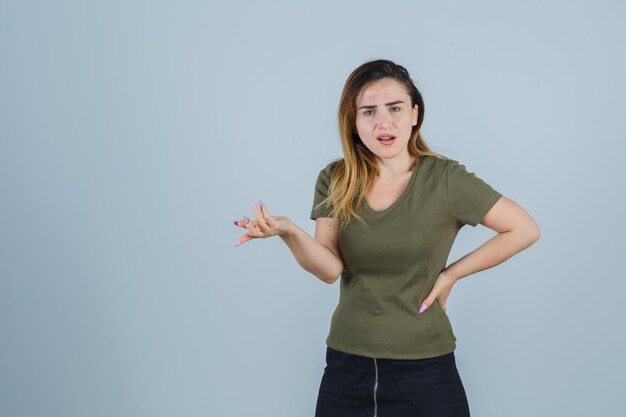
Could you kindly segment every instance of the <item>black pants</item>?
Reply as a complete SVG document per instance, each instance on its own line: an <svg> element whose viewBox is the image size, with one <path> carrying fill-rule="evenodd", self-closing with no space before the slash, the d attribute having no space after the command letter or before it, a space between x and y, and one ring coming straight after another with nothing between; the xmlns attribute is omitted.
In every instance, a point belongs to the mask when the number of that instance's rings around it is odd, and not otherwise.
<svg viewBox="0 0 626 417"><path fill-rule="evenodd" d="M410 360L376 359L337 351L327 346L326 357L326 365L319 390L316 408L315 417L442 417L470 417L469 406L461 379L456 366L454 352L431 358Z"/></svg>

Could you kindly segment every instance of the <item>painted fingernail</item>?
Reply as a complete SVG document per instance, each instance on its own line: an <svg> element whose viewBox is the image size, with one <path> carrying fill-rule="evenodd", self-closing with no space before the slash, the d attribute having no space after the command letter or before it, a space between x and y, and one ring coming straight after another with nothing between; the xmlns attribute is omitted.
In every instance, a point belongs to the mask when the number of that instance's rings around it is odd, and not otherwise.
<svg viewBox="0 0 626 417"><path fill-rule="evenodd" d="M428 307L426 303L423 303L421 307L420 308L419 312L420 314Z"/></svg>
<svg viewBox="0 0 626 417"><path fill-rule="evenodd" d="M257 210L256 202L253 202L253 210L257 211L255 210Z"/></svg>

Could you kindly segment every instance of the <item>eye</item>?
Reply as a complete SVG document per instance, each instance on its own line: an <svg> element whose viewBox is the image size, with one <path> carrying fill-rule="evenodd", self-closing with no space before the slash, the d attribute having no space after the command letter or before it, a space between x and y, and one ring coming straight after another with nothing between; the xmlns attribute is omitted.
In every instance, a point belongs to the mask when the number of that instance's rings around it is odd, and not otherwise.
<svg viewBox="0 0 626 417"><path fill-rule="evenodd" d="M367 116L368 114L369 113L373 111L371 110L367 110L363 112L364 113L362 114Z"/></svg>
<svg viewBox="0 0 626 417"><path fill-rule="evenodd" d="M392 106L391 109L397 109L397 111L399 111L402 109L398 106Z"/></svg>

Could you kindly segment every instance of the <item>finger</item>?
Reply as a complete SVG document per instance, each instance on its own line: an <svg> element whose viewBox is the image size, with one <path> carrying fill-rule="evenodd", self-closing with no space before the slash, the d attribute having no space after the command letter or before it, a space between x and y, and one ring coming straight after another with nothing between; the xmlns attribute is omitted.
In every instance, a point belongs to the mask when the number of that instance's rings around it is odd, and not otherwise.
<svg viewBox="0 0 626 417"><path fill-rule="evenodd" d="M439 300L440 304L445 305L447 301L447 297L445 290L441 292L437 298Z"/></svg>
<svg viewBox="0 0 626 417"><path fill-rule="evenodd" d="M243 219L235 220L233 223L237 226L244 228L246 228L246 224L250 222L250 220L244 213Z"/></svg>
<svg viewBox="0 0 626 417"><path fill-rule="evenodd" d="M422 303L419 310L419 314L421 314L426 310L427 310L432 303L432 297L429 295Z"/></svg>
<svg viewBox="0 0 626 417"><path fill-rule="evenodd" d="M270 214L268 209L264 202L259 199L259 206L261 215L268 225L270 225L271 220L273 220L271 214Z"/></svg>
<svg viewBox="0 0 626 417"><path fill-rule="evenodd" d="M239 246L244 243L252 239L252 237L247 234L243 234L235 243L235 246Z"/></svg>
<svg viewBox="0 0 626 417"><path fill-rule="evenodd" d="M263 213L263 216L266 221L266 222L271 229L274 230L276 226L276 223L274 218L269 211L265 203L260 200L262 213Z"/></svg>
<svg viewBox="0 0 626 417"><path fill-rule="evenodd" d="M250 219L247 219L247 223L246 220L237 220L232 223L235 223L233 224L242 228L246 228L246 224L251 224L255 225L255 222L250 221Z"/></svg>
<svg viewBox="0 0 626 417"><path fill-rule="evenodd" d="M248 231L248 234L252 236L250 237L256 238L254 237L260 238L265 237L265 235L260 229L256 221L256 220L252 221L249 221L245 226Z"/></svg>
<svg viewBox="0 0 626 417"><path fill-rule="evenodd" d="M258 226L261 230L264 233L269 234L271 231L264 218L259 208L256 203L257 202L253 202L253 208L254 216Z"/></svg>

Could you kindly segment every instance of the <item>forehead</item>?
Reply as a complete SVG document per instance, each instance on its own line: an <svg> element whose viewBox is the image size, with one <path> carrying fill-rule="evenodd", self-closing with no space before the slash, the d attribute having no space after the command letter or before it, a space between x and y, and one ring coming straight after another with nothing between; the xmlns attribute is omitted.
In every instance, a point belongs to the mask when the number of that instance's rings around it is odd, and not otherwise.
<svg viewBox="0 0 626 417"><path fill-rule="evenodd" d="M390 101L390 99L402 99L409 100L410 98L406 92L404 86L399 82L390 78L384 78L368 84L362 88L356 98L356 105L359 106L362 104L375 104L378 102Z"/></svg>

